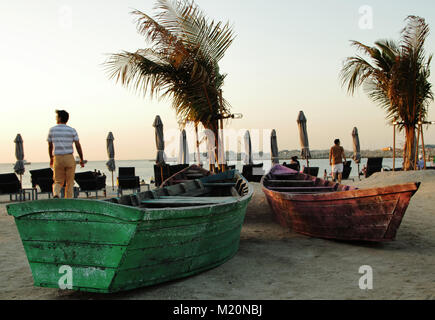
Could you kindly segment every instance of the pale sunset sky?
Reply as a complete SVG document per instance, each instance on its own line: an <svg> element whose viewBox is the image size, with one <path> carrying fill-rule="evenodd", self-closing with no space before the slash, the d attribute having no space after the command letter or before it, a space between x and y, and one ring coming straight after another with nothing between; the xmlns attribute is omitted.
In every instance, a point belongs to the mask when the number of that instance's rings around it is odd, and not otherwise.
<svg viewBox="0 0 435 320"><path fill-rule="evenodd" d="M362 149L378 149L392 145L392 127L386 123L384 111L366 97L362 89L352 98L340 84L339 74L344 59L357 53L349 44L349 40L357 40L369 45L382 38L399 39L407 15L417 15L425 18L432 32L426 44L426 52L435 53L435 2L427 0L406 1L380 0L365 1L347 0L320 0L304 1L282 0L196 0L196 4L212 19L231 22L236 38L220 64L221 72L228 74L224 87L224 97L232 104L232 113L243 113L243 119L230 121L226 127L233 129L269 130L276 129L279 149L299 149L299 141L296 120L299 111L303 110L307 118L310 149L325 149L332 145L333 139L340 138L345 149L352 150L352 128L357 126ZM85 157L89 161L106 159L106 137L109 131L113 132L115 139L116 160L151 159L156 154L153 123L156 114L161 116L165 129L178 128L171 101L158 101L133 93L108 78L102 65L110 54L124 50L132 51L149 46L137 32L131 11L136 8L154 17L154 0L104 0L36 1L32 0L0 1L0 60L1 68L0 91L0 163L13 163L15 159L14 137L20 132L24 141L25 160L33 162L48 162L47 139L48 129L55 124L55 109L66 109L70 114L69 124L78 131ZM373 28L361 28L362 15L359 11L362 6L370 6L373 13ZM435 144L435 125L425 131L425 144ZM435 120L435 105L431 104L428 120Z"/></svg>

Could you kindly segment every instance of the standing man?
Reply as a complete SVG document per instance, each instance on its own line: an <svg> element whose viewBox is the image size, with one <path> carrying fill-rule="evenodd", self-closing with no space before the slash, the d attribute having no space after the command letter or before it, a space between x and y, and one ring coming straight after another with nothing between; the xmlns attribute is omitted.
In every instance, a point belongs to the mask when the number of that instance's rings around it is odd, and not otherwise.
<svg viewBox="0 0 435 320"><path fill-rule="evenodd" d="M73 198L73 191L76 163L73 154L73 141L75 145L80 158L80 166L84 168L84 162L83 155L78 135L75 129L66 125L69 118L68 112L61 110L56 110L56 119L57 125L51 128L50 128L47 140L49 147L50 165L54 170L53 198L59 198L61 189L65 185L65 198ZM53 145L54 147L54 156L53 153Z"/></svg>
<svg viewBox="0 0 435 320"><path fill-rule="evenodd" d="M340 140L335 138L334 142L334 146L331 147L329 154L329 160L330 164L332 167L333 179L335 183L336 180L338 175L338 182L341 183L343 168L343 158L345 162L347 160L346 159L343 147L340 146Z"/></svg>

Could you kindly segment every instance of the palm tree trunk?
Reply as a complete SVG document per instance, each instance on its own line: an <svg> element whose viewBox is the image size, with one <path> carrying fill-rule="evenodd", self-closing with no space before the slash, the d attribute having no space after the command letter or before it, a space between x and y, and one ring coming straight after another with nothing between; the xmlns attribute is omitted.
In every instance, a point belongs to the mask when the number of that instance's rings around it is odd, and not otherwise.
<svg viewBox="0 0 435 320"><path fill-rule="evenodd" d="M217 163L219 168L219 162L218 155L219 145L218 141L219 137L219 132L218 128L219 128L218 124L218 120L213 120L209 123L211 124L211 129L210 127L206 129L210 129L214 134L215 140L215 163ZM213 114L213 109L208 95L206 86L204 84L203 86L203 90L209 106L211 114ZM213 172L215 171L214 168L214 163L213 166Z"/></svg>
<svg viewBox="0 0 435 320"><path fill-rule="evenodd" d="M410 127L405 127L405 138L406 140L404 148L403 170L406 171L413 170L414 168L414 163L415 147L415 126L408 126Z"/></svg>

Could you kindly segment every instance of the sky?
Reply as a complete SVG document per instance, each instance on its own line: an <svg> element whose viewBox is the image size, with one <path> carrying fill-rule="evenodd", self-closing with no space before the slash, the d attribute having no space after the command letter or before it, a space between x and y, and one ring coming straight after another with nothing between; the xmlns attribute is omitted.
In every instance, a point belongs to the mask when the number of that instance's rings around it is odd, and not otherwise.
<svg viewBox="0 0 435 320"><path fill-rule="evenodd" d="M361 149L377 149L392 146L393 130L387 123L384 110L368 99L362 89L350 97L340 83L339 75L344 59L357 53L348 40L356 40L371 45L377 40L386 38L398 40L407 15L417 15L425 18L432 31L426 44L426 52L435 53L435 2L427 0L405 1L308 0L304 1L282 0L195 0L210 19L230 22L237 36L220 63L220 71L227 74L222 95L232 104L231 112L243 114L243 118L230 121L225 125L229 132L242 132L247 129L267 135L272 128L277 131L279 150L300 148L296 119L300 110L306 115L310 149L326 149L339 137L345 149L352 150L352 128L358 127ZM150 47L137 32L131 11L136 8L154 17L154 1L136 0L88 0L0 1L0 62L1 66L0 87L0 163L13 163L15 159L14 139L19 132L24 140L25 160L32 162L48 162L48 146L46 140L49 128L55 124L55 109L65 109L71 114L68 124L78 131L85 158L90 161L107 159L106 138L109 131L115 136L116 160L151 159L156 153L153 122L156 115L160 115L165 129L176 132L178 125L170 100L151 99L131 91L109 79L102 65L111 54ZM435 125L425 130L425 144L435 144ZM434 103L431 103L428 120L435 120ZM269 152L269 141L264 141L264 152ZM371 9L372 19L367 15L366 7ZM404 141L402 133L398 138L399 143Z"/></svg>

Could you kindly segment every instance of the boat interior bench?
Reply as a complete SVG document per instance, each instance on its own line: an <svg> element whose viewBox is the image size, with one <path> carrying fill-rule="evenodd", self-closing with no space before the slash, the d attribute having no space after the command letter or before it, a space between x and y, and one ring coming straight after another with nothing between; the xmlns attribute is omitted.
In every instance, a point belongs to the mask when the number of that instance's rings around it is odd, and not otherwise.
<svg viewBox="0 0 435 320"><path fill-rule="evenodd" d="M234 186L237 184L234 182L227 182L223 183L203 183L203 186L206 187L223 187Z"/></svg>
<svg viewBox="0 0 435 320"><path fill-rule="evenodd" d="M329 186L319 187L316 186L312 187L268 187L268 189L276 191L286 192L293 193L318 193L329 192L333 192L337 189L336 188L335 186Z"/></svg>
<svg viewBox="0 0 435 320"><path fill-rule="evenodd" d="M265 182L269 185L270 184L283 187L285 186L290 187L300 187L315 186L315 181L311 180L268 180Z"/></svg>
<svg viewBox="0 0 435 320"><path fill-rule="evenodd" d="M106 200L107 201L114 202L119 204L147 208L178 207L193 206L211 204L218 204L233 201L248 192L249 187L246 181L240 178L236 180L227 173L214 176L208 176L202 179L192 180L164 187L135 194L123 196Z"/></svg>
<svg viewBox="0 0 435 320"><path fill-rule="evenodd" d="M163 197L156 199L147 199L141 201L141 205L145 205L145 207L150 208L173 207L177 207L194 206L203 205L216 204L228 202L234 200L234 197L179 197L175 196L173 197L169 196Z"/></svg>

